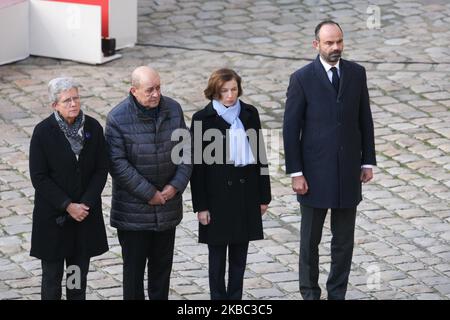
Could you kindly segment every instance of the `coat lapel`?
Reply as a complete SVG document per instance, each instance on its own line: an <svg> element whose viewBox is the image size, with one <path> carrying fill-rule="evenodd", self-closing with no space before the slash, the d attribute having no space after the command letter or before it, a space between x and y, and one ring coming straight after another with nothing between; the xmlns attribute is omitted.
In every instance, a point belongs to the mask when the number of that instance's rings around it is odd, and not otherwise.
<svg viewBox="0 0 450 320"><path fill-rule="evenodd" d="M213 123L213 127L217 128L224 132L228 129L230 128L230 126L223 118L219 116L213 107L212 102L210 102L206 107L206 116L211 119L212 123Z"/></svg>
<svg viewBox="0 0 450 320"><path fill-rule="evenodd" d="M349 65L345 60L341 59L340 62L340 83L339 88L338 99L340 99L343 94L345 89L348 84L351 77L351 73L349 69Z"/></svg>
<svg viewBox="0 0 450 320"><path fill-rule="evenodd" d="M81 151L79 159L83 153L88 152L90 147L91 147L91 140L93 139L93 135L91 123L88 119L88 118L85 114L85 121L83 131L84 129L84 137L83 148Z"/></svg>
<svg viewBox="0 0 450 320"><path fill-rule="evenodd" d="M333 86L330 81L324 68L320 60L319 55L317 55L317 57L315 61L314 62L314 71L319 80L327 90L333 92L331 93L336 94Z"/></svg>
<svg viewBox="0 0 450 320"><path fill-rule="evenodd" d="M241 101L241 111L239 115L239 119L240 119L245 129L247 129L248 125L248 121L249 121L251 115L248 109L246 104Z"/></svg>
<svg viewBox="0 0 450 320"><path fill-rule="evenodd" d="M337 95L337 99L340 99L343 94L346 87L349 82L351 73L349 69L349 65L345 60L341 59L340 62L340 72L339 91ZM316 75L322 83L327 89L327 90L332 91L335 95L335 91L322 64L318 55L314 63L314 70Z"/></svg>

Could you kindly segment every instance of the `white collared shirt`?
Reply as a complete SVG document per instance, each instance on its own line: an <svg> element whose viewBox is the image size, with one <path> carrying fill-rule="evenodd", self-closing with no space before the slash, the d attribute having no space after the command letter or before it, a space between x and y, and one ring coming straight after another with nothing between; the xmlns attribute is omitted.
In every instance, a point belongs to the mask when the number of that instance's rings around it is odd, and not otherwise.
<svg viewBox="0 0 450 320"><path fill-rule="evenodd" d="M333 66L329 64L320 56L319 57L321 62L327 74L329 80L332 84L332 74L333 74L331 70L332 67L336 67L338 73L339 79L341 75L340 72L340 60Z"/></svg>
<svg viewBox="0 0 450 320"><path fill-rule="evenodd" d="M329 64L320 56L319 56L321 64L322 64L327 74L329 80L332 84L332 76L333 74L331 70L332 67L336 67L338 74L339 77L341 77L340 68L340 58L337 63L333 66ZM301 172L294 172L296 173L291 173L290 176L293 177L301 176L304 174ZM360 167L362 168L373 168L373 165L372 165L365 164Z"/></svg>

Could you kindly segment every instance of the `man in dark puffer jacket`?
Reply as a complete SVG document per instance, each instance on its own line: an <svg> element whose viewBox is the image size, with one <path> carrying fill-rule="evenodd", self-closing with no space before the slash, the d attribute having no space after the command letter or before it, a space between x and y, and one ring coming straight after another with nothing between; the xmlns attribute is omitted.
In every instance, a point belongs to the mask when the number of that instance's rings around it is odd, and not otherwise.
<svg viewBox="0 0 450 320"><path fill-rule="evenodd" d="M143 282L146 262L148 261L148 299L161 300L168 299L170 276L172 265L175 236L175 229L182 219L182 196L191 175L192 167L190 163L175 163L171 158L172 149L180 142L171 140L172 133L178 129L186 129L181 107L175 100L161 95L160 86L160 78L158 72L148 66L142 66L135 69L132 74L132 84L129 96L108 113L105 132L110 162L110 173L113 179L113 187L111 211L111 225L117 229L124 263L123 270L123 299L145 299ZM186 146L191 145L186 141Z"/></svg>

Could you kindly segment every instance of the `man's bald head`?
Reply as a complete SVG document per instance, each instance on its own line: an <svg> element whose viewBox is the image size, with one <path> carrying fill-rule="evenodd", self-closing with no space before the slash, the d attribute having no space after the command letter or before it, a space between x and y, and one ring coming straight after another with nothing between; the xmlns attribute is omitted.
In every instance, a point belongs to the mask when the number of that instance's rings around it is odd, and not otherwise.
<svg viewBox="0 0 450 320"><path fill-rule="evenodd" d="M154 69L148 66L140 66L135 69L132 73L131 78L131 92L138 102L144 107L153 108L158 106L160 102L161 95L160 86L160 77L158 72Z"/></svg>
<svg viewBox="0 0 450 320"><path fill-rule="evenodd" d="M141 84L143 82L147 79L160 79L159 73L153 68L152 68L148 66L139 66L132 72L131 79L131 85L134 87L138 88Z"/></svg>

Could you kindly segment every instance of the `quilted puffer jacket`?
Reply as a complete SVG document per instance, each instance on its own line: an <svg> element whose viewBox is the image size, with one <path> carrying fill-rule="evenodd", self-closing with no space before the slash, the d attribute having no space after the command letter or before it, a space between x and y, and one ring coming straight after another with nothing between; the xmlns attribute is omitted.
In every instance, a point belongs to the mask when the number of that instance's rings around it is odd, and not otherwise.
<svg viewBox="0 0 450 320"><path fill-rule="evenodd" d="M110 163L110 173L113 179L113 185L110 220L112 226L120 230L135 231L145 230L162 231L173 228L179 224L182 219L182 194L186 187L192 171L192 166L188 160L187 163L175 164L171 159L172 150L180 141L171 141L172 132L177 129L186 127L181 106L174 100L168 97L161 97L160 110L156 120L145 114L137 105L131 93L128 97L111 110L106 120L105 135ZM153 197L157 190L161 191L166 184L174 186L178 191L175 197L168 201L163 205L148 205L149 200ZM187 149L191 142L186 142Z"/></svg>

